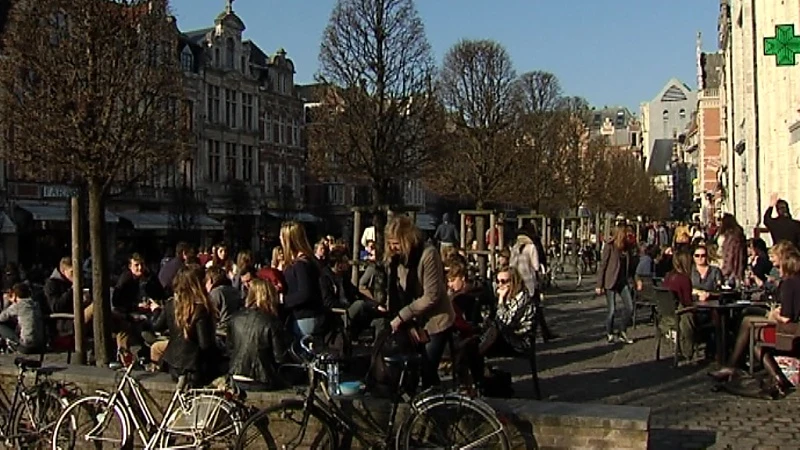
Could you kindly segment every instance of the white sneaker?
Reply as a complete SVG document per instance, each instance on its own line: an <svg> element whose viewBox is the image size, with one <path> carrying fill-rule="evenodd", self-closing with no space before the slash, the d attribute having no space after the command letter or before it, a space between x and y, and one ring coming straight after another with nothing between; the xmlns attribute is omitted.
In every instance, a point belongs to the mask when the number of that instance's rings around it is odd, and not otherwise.
<svg viewBox="0 0 800 450"><path fill-rule="evenodd" d="M628 337L626 333L624 332L620 332L618 338L620 342L627 344L633 344L634 340Z"/></svg>
<svg viewBox="0 0 800 450"><path fill-rule="evenodd" d="M608 334L607 337L607 342L610 343L614 343L616 340L616 336L613 334Z"/></svg>

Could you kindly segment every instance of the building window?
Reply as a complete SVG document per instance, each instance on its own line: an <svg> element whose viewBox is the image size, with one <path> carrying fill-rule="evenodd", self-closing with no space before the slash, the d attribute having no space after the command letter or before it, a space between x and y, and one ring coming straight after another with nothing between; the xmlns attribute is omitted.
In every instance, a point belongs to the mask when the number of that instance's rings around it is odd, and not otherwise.
<svg viewBox="0 0 800 450"><path fill-rule="evenodd" d="M226 42L226 63L225 67L229 69L234 69L235 53L235 44L233 38L228 38Z"/></svg>
<svg viewBox="0 0 800 450"><path fill-rule="evenodd" d="M219 48L215 48L214 53L214 65L218 67L221 63L220 58L220 52Z"/></svg>
<svg viewBox="0 0 800 450"><path fill-rule="evenodd" d="M220 119L220 86L209 85L207 121L211 123L218 123Z"/></svg>
<svg viewBox="0 0 800 450"><path fill-rule="evenodd" d="M242 73L246 75L247 73L246 57L242 55L241 60L241 69Z"/></svg>
<svg viewBox="0 0 800 450"><path fill-rule="evenodd" d="M293 142L295 146L300 146L300 127L298 119L294 119L293 122Z"/></svg>
<svg viewBox="0 0 800 450"><path fill-rule="evenodd" d="M226 125L232 128L237 128L237 92L233 90L229 89L225 89L225 111L226 117L225 121Z"/></svg>
<svg viewBox="0 0 800 450"><path fill-rule="evenodd" d="M634 133L631 133L631 145L634 146L638 146L638 137L636 132L632 132Z"/></svg>
<svg viewBox="0 0 800 450"><path fill-rule="evenodd" d="M254 96L251 94L246 94L242 93L243 107L243 123L242 125L245 130L250 130L254 129L253 124Z"/></svg>
<svg viewBox="0 0 800 450"><path fill-rule="evenodd" d="M663 120L665 121L669 120L669 112L668 110L664 110L663 113Z"/></svg>
<svg viewBox="0 0 800 450"><path fill-rule="evenodd" d="M267 142L273 142L272 125L272 119L269 113L265 113L264 118L264 123L263 140Z"/></svg>
<svg viewBox="0 0 800 450"><path fill-rule="evenodd" d="M191 131L195 128L193 127L194 117L194 102L187 100L182 102L183 106L184 124L183 124L186 130Z"/></svg>
<svg viewBox="0 0 800 450"><path fill-rule="evenodd" d="M248 183L252 182L252 177L254 165L254 150L253 146L243 146L242 159L242 180Z"/></svg>
<svg viewBox="0 0 800 450"><path fill-rule="evenodd" d="M345 192L344 185L338 184L328 184L326 188L326 203L333 205L345 205Z"/></svg>
<svg viewBox="0 0 800 450"><path fill-rule="evenodd" d="M679 115L680 119L685 119L686 117L686 113L685 109L681 109L679 112Z"/></svg>
<svg viewBox="0 0 800 450"><path fill-rule="evenodd" d="M208 143L209 165L209 178L211 182L220 182L220 174L221 170L220 166L221 162L220 145L219 141L210 140Z"/></svg>
<svg viewBox="0 0 800 450"><path fill-rule="evenodd" d="M187 44L181 52L181 65L182 69L186 72L194 72L194 56L189 46Z"/></svg>
<svg viewBox="0 0 800 450"><path fill-rule="evenodd" d="M279 143L280 129L281 128L278 120L276 120L273 116L272 121L272 134L270 142L275 143Z"/></svg>
<svg viewBox="0 0 800 450"><path fill-rule="evenodd" d="M287 140L286 131L287 127L286 124L286 120L284 116L280 116L279 123L279 127L278 133L279 137L278 142L283 145L286 144L286 138Z"/></svg>
<svg viewBox="0 0 800 450"><path fill-rule="evenodd" d="M237 149L236 144L230 143L226 143L225 146L226 172L227 178L228 180L238 179L237 168Z"/></svg>
<svg viewBox="0 0 800 450"><path fill-rule="evenodd" d="M625 120L625 115L623 111L618 111L616 117L615 125L618 126L624 126Z"/></svg>
<svg viewBox="0 0 800 450"><path fill-rule="evenodd" d="M286 185L288 186L292 193L292 195L296 195L297 191L295 185L296 170L295 167L288 167L287 170L287 181Z"/></svg>

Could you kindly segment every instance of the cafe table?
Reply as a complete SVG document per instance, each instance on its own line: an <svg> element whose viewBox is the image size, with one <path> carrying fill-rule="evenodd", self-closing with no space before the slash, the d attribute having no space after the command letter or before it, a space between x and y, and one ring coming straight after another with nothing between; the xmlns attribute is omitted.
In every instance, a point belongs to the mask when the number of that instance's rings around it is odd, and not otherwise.
<svg viewBox="0 0 800 450"><path fill-rule="evenodd" d="M712 299L705 301L696 301L693 305L696 310L706 310L710 312L715 326L716 342L717 346L716 353L716 362L720 364L725 364L728 350L727 343L727 337L728 321L732 318L734 314L750 307L768 307L767 303L763 302L757 302L741 299L741 300L721 298L719 299ZM727 291L723 297L729 297Z"/></svg>

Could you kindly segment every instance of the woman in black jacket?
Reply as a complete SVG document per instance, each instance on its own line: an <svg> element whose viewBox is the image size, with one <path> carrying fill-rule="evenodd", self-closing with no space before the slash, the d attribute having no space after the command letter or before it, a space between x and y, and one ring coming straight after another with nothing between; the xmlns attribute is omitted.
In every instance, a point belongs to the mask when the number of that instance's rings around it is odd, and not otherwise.
<svg viewBox="0 0 800 450"><path fill-rule="evenodd" d="M246 390L275 390L286 386L286 382L278 375L278 368L285 360L287 348L286 333L278 316L278 294L276 289L271 283L254 278L250 284L245 308L231 316L228 327L227 344L230 361L229 373L238 386Z"/></svg>
<svg viewBox="0 0 800 450"><path fill-rule="evenodd" d="M320 286L320 269L307 238L304 228L298 222L284 222L279 233L284 256L284 276L286 283L286 291L284 295L284 306L292 317L292 330L297 338L313 334L323 321L324 311Z"/></svg>
<svg viewBox="0 0 800 450"><path fill-rule="evenodd" d="M169 342L163 356L162 361L167 364L174 379L187 371L192 385L199 386L206 385L224 372L222 367L223 358L216 344L215 323L217 312L203 287L201 279L196 270L185 266L177 274L173 282L174 299L165 305L162 320L166 321L169 331Z"/></svg>

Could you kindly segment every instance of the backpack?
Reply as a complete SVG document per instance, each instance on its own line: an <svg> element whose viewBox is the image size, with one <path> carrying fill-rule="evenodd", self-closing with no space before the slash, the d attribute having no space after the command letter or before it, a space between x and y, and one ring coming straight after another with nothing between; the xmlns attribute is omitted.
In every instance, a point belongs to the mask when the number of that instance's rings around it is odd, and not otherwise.
<svg viewBox="0 0 800 450"><path fill-rule="evenodd" d="M365 386L370 393L376 397L389 398L400 390L400 379L403 368L398 365L391 365L384 362L384 357L402 354L408 354L417 352L417 348L411 340L408 333L404 332L393 333L387 323L386 326L376 337L370 362L365 381ZM404 377L402 391L411 395L416 392L416 388L419 383L419 367L409 366Z"/></svg>

